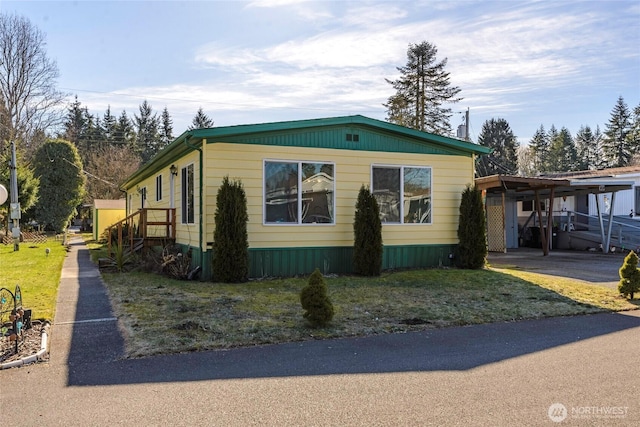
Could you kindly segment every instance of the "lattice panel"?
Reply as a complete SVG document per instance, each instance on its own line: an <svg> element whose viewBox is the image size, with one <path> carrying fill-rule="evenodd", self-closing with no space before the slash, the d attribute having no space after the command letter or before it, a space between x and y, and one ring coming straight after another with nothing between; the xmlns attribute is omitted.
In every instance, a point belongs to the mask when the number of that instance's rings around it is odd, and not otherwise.
<svg viewBox="0 0 640 427"><path fill-rule="evenodd" d="M487 221L487 227L488 249L491 252L505 252L506 250L504 219L503 210L501 205L495 206L487 206L487 212L488 216Z"/></svg>

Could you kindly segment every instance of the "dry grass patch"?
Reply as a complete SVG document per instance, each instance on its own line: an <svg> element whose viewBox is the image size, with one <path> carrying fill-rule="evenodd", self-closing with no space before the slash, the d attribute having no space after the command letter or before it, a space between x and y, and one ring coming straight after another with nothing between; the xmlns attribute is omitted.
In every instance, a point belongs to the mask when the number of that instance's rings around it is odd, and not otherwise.
<svg viewBox="0 0 640 427"><path fill-rule="evenodd" d="M471 271L435 269L388 273L376 278L349 277L326 277L329 295L335 309L335 318L327 327L315 329L309 327L302 316L299 294L307 282L307 278L297 278L257 281L240 284L227 284L204 282L184 282L146 273L104 274L116 312L125 331L128 355L134 357L156 354L256 345L313 339L359 336L451 326L581 314L613 310L629 310L637 307L618 296L613 290L585 284L574 280L553 278L533 273L492 270Z"/></svg>

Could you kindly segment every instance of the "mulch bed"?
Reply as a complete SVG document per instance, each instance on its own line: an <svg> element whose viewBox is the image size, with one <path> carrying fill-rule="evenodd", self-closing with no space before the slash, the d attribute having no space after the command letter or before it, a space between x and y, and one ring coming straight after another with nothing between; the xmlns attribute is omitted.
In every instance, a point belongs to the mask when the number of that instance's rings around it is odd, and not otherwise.
<svg viewBox="0 0 640 427"><path fill-rule="evenodd" d="M15 342L10 341L8 337L0 337L0 364L11 362L17 360L36 354L41 349L42 329L44 327L44 323L40 323L34 320L33 327L24 331L22 337L19 341L17 354L15 351ZM49 357L46 353L44 357Z"/></svg>

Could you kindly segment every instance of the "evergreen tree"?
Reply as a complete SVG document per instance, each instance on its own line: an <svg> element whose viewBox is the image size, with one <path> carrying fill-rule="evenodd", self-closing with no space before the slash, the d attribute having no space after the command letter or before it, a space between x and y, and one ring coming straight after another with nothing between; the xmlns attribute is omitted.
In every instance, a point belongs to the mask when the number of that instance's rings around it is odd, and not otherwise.
<svg viewBox="0 0 640 427"><path fill-rule="evenodd" d="M72 143L62 140L54 140L46 143L36 151L34 161L35 174L40 180L39 198L35 206L35 214L37 221L57 232L61 232L67 227L75 212L77 207L82 201L84 193L85 177L82 172L83 166L77 149Z"/></svg>
<svg viewBox="0 0 640 427"><path fill-rule="evenodd" d="M359 192L355 209L354 224L354 248L353 252L354 270L356 274L367 276L380 276L382 265L383 246L382 237L382 228L378 204L375 198L368 188L363 185Z"/></svg>
<svg viewBox="0 0 640 427"><path fill-rule="evenodd" d="M632 151L636 157L640 152L640 104L634 108L632 116L631 121L630 129L627 135L628 144Z"/></svg>
<svg viewBox="0 0 640 427"><path fill-rule="evenodd" d="M477 176L486 176L498 174L505 174L512 175L517 173L518 169L518 159L517 154L519 144L508 123L505 119L500 118L498 119L490 119L483 124L482 130L478 139L479 144L493 149L492 153L478 158L476 170Z"/></svg>
<svg viewBox="0 0 640 427"><path fill-rule="evenodd" d="M103 116L102 120L103 136L106 143L110 145L115 143L117 132L117 126L118 122L116 116L112 115L109 104Z"/></svg>
<svg viewBox="0 0 640 427"><path fill-rule="evenodd" d="M569 131L564 126L558 133L553 125L550 132L549 166L550 171L555 172L563 172L576 170L577 154L573 140Z"/></svg>
<svg viewBox="0 0 640 427"><path fill-rule="evenodd" d="M118 145L126 145L135 148L134 146L135 142L133 125L127 115L125 110L123 110L117 121L115 134L114 137L114 143Z"/></svg>
<svg viewBox="0 0 640 427"><path fill-rule="evenodd" d="M87 109L86 114L88 119L86 136L85 137L84 150L80 149L80 153L83 160L86 159L89 154L105 144L105 140L104 129L98 116L90 115Z"/></svg>
<svg viewBox="0 0 640 427"><path fill-rule="evenodd" d="M214 233L212 270L214 280L226 283L236 283L248 281L249 263L247 224L248 218L246 194L240 181L230 182L229 177L225 176L216 196L215 227Z"/></svg>
<svg viewBox="0 0 640 427"><path fill-rule="evenodd" d="M63 125L64 132L61 136L66 140L72 142L77 147L79 147L86 134L88 125L88 118L86 114L86 109L82 107L76 96L74 101L68 108Z"/></svg>
<svg viewBox="0 0 640 427"><path fill-rule="evenodd" d="M34 205L38 199L39 181L34 172L27 162L23 161L22 156L17 150L17 170L18 200L20 207L22 213L27 213ZM0 170L0 183L6 188L9 193L9 201L11 196L10 171L10 167L2 167ZM11 165L11 151L7 150L4 155L0 155L0 162L4 165ZM8 230L9 215L4 216L5 226ZM30 220L32 216L27 214L24 219L28 216Z"/></svg>
<svg viewBox="0 0 640 427"><path fill-rule="evenodd" d="M447 58L439 62L436 61L437 48L429 42L424 41L418 45L410 44L407 53L407 65L397 68L401 75L398 79L394 80L385 79L396 91L384 105L387 109L387 120L393 123L436 134L446 136L450 135L452 130L449 120L453 111L445 105L458 102L463 99L456 97L462 89L450 85L450 73L446 72Z"/></svg>
<svg viewBox="0 0 640 427"><path fill-rule="evenodd" d="M302 290L300 295L300 299L302 307L305 311L303 317L306 318L313 327L320 327L325 325L331 321L334 315L334 308L327 294L327 287L323 277L317 267L314 272L310 275L308 283Z"/></svg>
<svg viewBox="0 0 640 427"><path fill-rule="evenodd" d="M458 229L457 233L459 242L455 257L457 267L465 269L479 269L484 267L488 251L487 242L485 211L482 199L482 193L476 186L467 185L466 189L463 191L459 211L460 212Z"/></svg>
<svg viewBox="0 0 640 427"><path fill-rule="evenodd" d="M174 140L173 133L173 122L171 118L167 108L165 107L162 113L161 118L160 139L163 147L168 145Z"/></svg>
<svg viewBox="0 0 640 427"><path fill-rule="evenodd" d="M534 168L538 174L549 171L549 137L542 124L540 128L536 131L531 140L529 145L531 148L531 153L533 158Z"/></svg>
<svg viewBox="0 0 640 427"><path fill-rule="evenodd" d="M638 270L638 257L634 251L630 251L628 255L624 259L622 267L619 270L620 281L619 282L618 289L621 295L625 297L629 296L630 299L634 299L634 294L640 291L640 270Z"/></svg>
<svg viewBox="0 0 640 427"><path fill-rule="evenodd" d="M201 106L198 110L196 115L193 119L192 124L188 129L189 130L209 128L213 127L214 121L207 116L203 110Z"/></svg>
<svg viewBox="0 0 640 427"><path fill-rule="evenodd" d="M575 144L577 155L576 170L591 170L598 169L601 159L601 147L602 137L598 127L594 133L589 126L581 126L575 137Z"/></svg>
<svg viewBox="0 0 640 427"><path fill-rule="evenodd" d="M607 163L607 167L618 167L627 166L630 162L635 152L636 147L632 146L628 137L631 127L631 114L622 96L620 96L611 113L611 117L605 127L603 147L603 155Z"/></svg>
<svg viewBox="0 0 640 427"><path fill-rule="evenodd" d="M159 120L156 114L153 113L151 105L145 100L139 107L139 115L134 115L134 127L136 131L136 147L141 156L143 163L150 161L160 149Z"/></svg>

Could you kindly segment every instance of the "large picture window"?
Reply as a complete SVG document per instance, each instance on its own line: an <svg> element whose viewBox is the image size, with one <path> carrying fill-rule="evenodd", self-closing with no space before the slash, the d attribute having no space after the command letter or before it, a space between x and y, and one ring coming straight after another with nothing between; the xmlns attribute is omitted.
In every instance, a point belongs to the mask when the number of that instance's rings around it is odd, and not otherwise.
<svg viewBox="0 0 640 427"><path fill-rule="evenodd" d="M182 203L181 201L182 215L181 222L184 224L194 224L194 165L191 164L181 169Z"/></svg>
<svg viewBox="0 0 640 427"><path fill-rule="evenodd" d="M264 161L264 223L269 224L334 224L334 164L324 163L278 161Z"/></svg>
<svg viewBox="0 0 640 427"><path fill-rule="evenodd" d="M425 167L391 166L373 166L372 171L372 192L378 203L380 211L380 218L383 223L409 224L411 223L430 224L432 220L431 179L431 168Z"/></svg>

